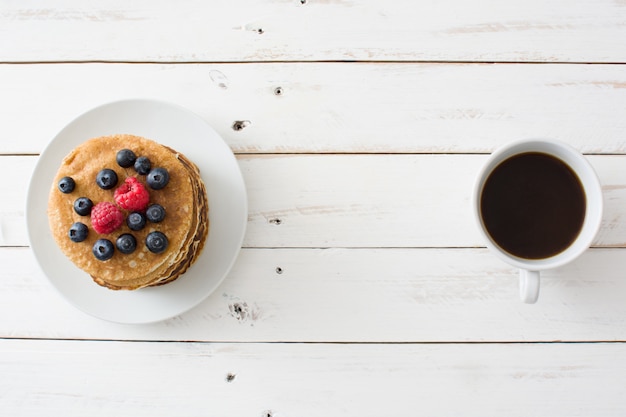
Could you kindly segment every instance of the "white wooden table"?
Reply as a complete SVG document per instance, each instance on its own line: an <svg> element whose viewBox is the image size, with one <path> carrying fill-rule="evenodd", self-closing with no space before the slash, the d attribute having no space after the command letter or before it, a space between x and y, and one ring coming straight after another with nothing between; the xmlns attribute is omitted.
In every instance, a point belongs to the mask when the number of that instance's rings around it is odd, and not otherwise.
<svg viewBox="0 0 626 417"><path fill-rule="evenodd" d="M381 416L404 415L457 416L626 416L626 3L622 0L496 0L384 1L274 0L158 1L0 0L0 416ZM99 320L74 309L55 291L34 262L25 230L25 195L39 153L68 121L96 105L125 98L160 99L185 106L209 121L236 154L249 194L249 219L244 244L234 268L217 291L188 313L154 325L121 325ZM604 222L592 248L574 263L544 274L539 302L529 306L518 301L516 271L485 250L472 219L469 201L473 179L489 153L501 145L526 136L562 139L586 154L600 177L605 199Z"/></svg>

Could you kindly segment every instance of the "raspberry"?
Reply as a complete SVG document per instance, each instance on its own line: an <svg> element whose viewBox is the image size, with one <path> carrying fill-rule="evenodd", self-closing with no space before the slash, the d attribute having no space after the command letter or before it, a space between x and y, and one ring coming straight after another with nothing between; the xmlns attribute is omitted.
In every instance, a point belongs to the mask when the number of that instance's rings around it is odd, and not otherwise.
<svg viewBox="0 0 626 417"><path fill-rule="evenodd" d="M124 216L120 209L112 203L108 202L100 202L94 206L91 212L91 223L94 230L100 234L108 234L119 228L124 223Z"/></svg>
<svg viewBox="0 0 626 417"><path fill-rule="evenodd" d="M143 211L147 206L149 202L149 194L142 183L138 181L136 177L128 177L122 185L115 190L114 197L117 204L123 209L131 211Z"/></svg>

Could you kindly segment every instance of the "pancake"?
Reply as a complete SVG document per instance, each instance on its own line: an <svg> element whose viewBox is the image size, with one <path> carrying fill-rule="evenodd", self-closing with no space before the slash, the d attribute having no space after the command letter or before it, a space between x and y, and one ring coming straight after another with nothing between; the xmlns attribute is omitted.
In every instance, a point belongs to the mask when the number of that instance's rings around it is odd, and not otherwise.
<svg viewBox="0 0 626 417"><path fill-rule="evenodd" d="M145 138L133 135L121 134L90 139L77 147L65 157L53 181L49 198L48 210L49 224L54 238L63 253L78 267L87 273L98 284L114 290L133 290L149 286L162 285L177 279L187 270L201 252L209 230L208 213L208 201L205 187L197 167L188 158L172 149ZM135 177L143 184L149 195L149 204L160 204L165 210L165 218L159 223L146 222L146 226L140 231L131 230L124 220L120 227L111 233L99 234L93 228L90 217L77 214L74 209L74 201L80 197L88 197L95 204L106 201L116 204L114 192L129 177ZM131 149L137 157L142 156L149 158L153 168L158 167L166 169L169 174L169 181L163 189L153 189L146 183L146 175L139 174L133 167L123 168L116 161L117 152L122 149ZM136 249L129 255L115 249L111 258L104 261L97 259L92 252L93 245L99 239L108 239L114 244L119 236L127 233L133 235L137 243ZM163 233L168 239L167 249L160 253L152 253L144 242L148 234L157 231ZM107 190L100 188L96 182L96 177L105 167L116 172L118 179L117 186ZM69 228L76 222L83 222L88 228L87 238L81 242L74 242L69 237ZM75 188L70 194L59 191L58 184L62 177L71 177L75 183ZM120 209L125 219L131 210Z"/></svg>

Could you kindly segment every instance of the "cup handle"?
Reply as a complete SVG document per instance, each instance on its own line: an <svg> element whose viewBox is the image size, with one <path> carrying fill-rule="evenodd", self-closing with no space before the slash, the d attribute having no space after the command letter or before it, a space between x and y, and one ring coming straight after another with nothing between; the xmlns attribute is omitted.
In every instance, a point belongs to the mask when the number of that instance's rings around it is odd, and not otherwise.
<svg viewBox="0 0 626 417"><path fill-rule="evenodd" d="M519 272L520 278L520 293L521 301L525 303L533 304L537 301L539 293L540 277L540 271L533 271L522 269L521 268Z"/></svg>

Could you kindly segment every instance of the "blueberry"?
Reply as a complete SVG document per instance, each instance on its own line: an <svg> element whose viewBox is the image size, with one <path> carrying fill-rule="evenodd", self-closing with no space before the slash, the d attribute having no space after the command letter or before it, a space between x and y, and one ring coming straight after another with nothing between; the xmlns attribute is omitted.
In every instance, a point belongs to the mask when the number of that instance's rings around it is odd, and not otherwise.
<svg viewBox="0 0 626 417"><path fill-rule="evenodd" d="M135 154L132 150L128 149L121 149L116 155L116 160L119 166L126 168L133 166L137 158Z"/></svg>
<svg viewBox="0 0 626 417"><path fill-rule="evenodd" d="M89 198L85 197L81 197L77 199L76 199L74 203L74 209L76 213L82 216L85 216L90 215L92 207L93 207L93 203Z"/></svg>
<svg viewBox="0 0 626 417"><path fill-rule="evenodd" d="M75 181L70 177L66 176L66 177L61 178L58 184L58 189L62 192L68 194L66 193L71 193L75 188Z"/></svg>
<svg viewBox="0 0 626 417"><path fill-rule="evenodd" d="M130 234L122 234L117 238L116 243L117 248L120 252L125 254L129 254L135 251L136 247L136 240L134 236Z"/></svg>
<svg viewBox="0 0 626 417"><path fill-rule="evenodd" d="M138 212L131 212L127 217L126 222L128 227L132 230L137 231L141 230L145 227L146 223L146 219L144 215L142 213Z"/></svg>
<svg viewBox="0 0 626 417"><path fill-rule="evenodd" d="M92 249L93 254L98 260L105 261L112 258L114 253L114 248L113 244L110 240L106 239L98 239L95 243Z"/></svg>
<svg viewBox="0 0 626 417"><path fill-rule="evenodd" d="M76 222L70 227L69 232L69 238L74 242L80 242L84 241L87 237L88 233L88 227L84 224L80 222Z"/></svg>
<svg viewBox="0 0 626 417"><path fill-rule="evenodd" d="M116 186L118 182L118 177L114 170L108 169L104 169L97 173L96 182L99 187L103 189L107 190L111 189Z"/></svg>
<svg viewBox="0 0 626 417"><path fill-rule="evenodd" d="M151 204L146 210L146 218L150 221L154 223L157 223L162 221L165 217L165 210L161 205L157 204Z"/></svg>
<svg viewBox="0 0 626 417"><path fill-rule="evenodd" d="M134 167L137 173L142 174L140 175L145 175L149 173L151 168L151 163L150 161L147 157L139 156L134 163Z"/></svg>
<svg viewBox="0 0 626 417"><path fill-rule="evenodd" d="M159 167L153 169L149 172L146 180L148 184L152 189L157 190L163 189L167 185L169 181L169 175L168 171L164 168Z"/></svg>
<svg viewBox="0 0 626 417"><path fill-rule="evenodd" d="M165 251L168 245L168 240L166 236L160 232L156 231L148 234L145 242L147 247L151 252L156 253L161 253Z"/></svg>

